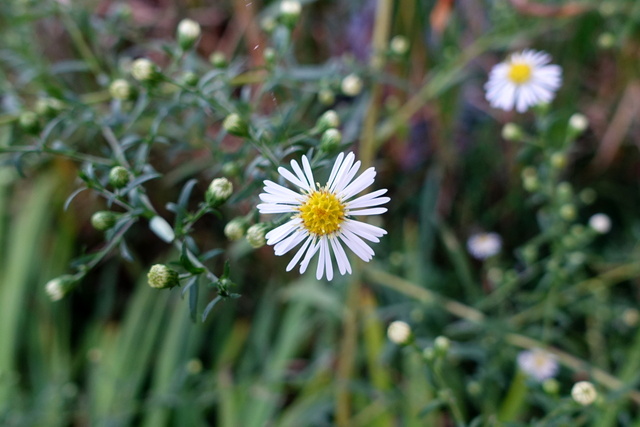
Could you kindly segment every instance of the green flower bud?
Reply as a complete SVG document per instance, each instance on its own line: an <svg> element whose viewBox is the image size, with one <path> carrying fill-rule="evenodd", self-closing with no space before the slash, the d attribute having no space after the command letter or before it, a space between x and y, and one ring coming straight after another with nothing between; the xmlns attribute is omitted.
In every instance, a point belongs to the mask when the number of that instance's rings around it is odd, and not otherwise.
<svg viewBox="0 0 640 427"><path fill-rule="evenodd" d="M226 57L223 52L218 51L214 51L209 57L209 62L216 68L223 68L227 67L228 63Z"/></svg>
<svg viewBox="0 0 640 427"><path fill-rule="evenodd" d="M540 187L540 183L538 177L538 175L535 169L531 167L527 167L522 171L521 175L523 182L523 186L527 191L532 192L536 191Z"/></svg>
<svg viewBox="0 0 640 427"><path fill-rule="evenodd" d="M268 34L270 34L275 30L277 23L275 19L271 16L266 16L260 23L260 27L261 25L262 30Z"/></svg>
<svg viewBox="0 0 640 427"><path fill-rule="evenodd" d="M597 192L594 190L590 188L586 188L580 192L579 197L582 202L587 205L589 205L595 202L597 198Z"/></svg>
<svg viewBox="0 0 640 427"><path fill-rule="evenodd" d="M114 226L119 216L118 214L110 211L98 211L92 215L91 219L91 223L94 228L100 231L104 231L108 230Z"/></svg>
<svg viewBox="0 0 640 427"><path fill-rule="evenodd" d="M76 286L77 280L73 276L69 275L63 275L53 279L46 283L45 287L45 291L49 297L53 301L58 301L62 299L70 291Z"/></svg>
<svg viewBox="0 0 640 427"><path fill-rule="evenodd" d="M228 115L223 122L223 126L225 130L229 133L233 135L241 137L245 137L249 135L248 129L248 125L237 113L233 113Z"/></svg>
<svg viewBox="0 0 640 427"><path fill-rule="evenodd" d="M387 334L390 341L396 344L403 345L409 344L412 340L412 336L413 337L411 328L409 324L403 321L395 321L388 325Z"/></svg>
<svg viewBox="0 0 640 427"><path fill-rule="evenodd" d="M434 341L434 348L436 352L443 356L447 354L449 350L451 345L450 340L446 337L442 336L438 336Z"/></svg>
<svg viewBox="0 0 640 427"><path fill-rule="evenodd" d="M250 245L254 248L260 248L266 244L266 240L265 236L267 232L268 228L267 224L261 223L257 223L248 228L246 234L246 238Z"/></svg>
<svg viewBox="0 0 640 427"><path fill-rule="evenodd" d="M336 129L328 129L322 134L320 145L320 149L325 152L330 152L334 150L338 147L342 140L342 135L340 131Z"/></svg>
<svg viewBox="0 0 640 427"><path fill-rule="evenodd" d="M158 289L172 288L180 285L179 278L179 274L174 270L163 264L157 264L152 266L147 276L149 286Z"/></svg>
<svg viewBox="0 0 640 427"><path fill-rule="evenodd" d="M64 108L64 104L59 100L55 98L39 98L36 102L35 106L35 110L38 115L46 117L50 117L54 116L60 112Z"/></svg>
<svg viewBox="0 0 640 427"><path fill-rule="evenodd" d="M37 134L40 129L40 124L38 116L36 113L30 111L26 111L21 113L18 119L19 126L27 133L32 134Z"/></svg>
<svg viewBox="0 0 640 427"><path fill-rule="evenodd" d="M560 209L560 215L564 220L569 221L575 220L577 213L575 206L572 204L567 203L567 204L562 205Z"/></svg>
<svg viewBox="0 0 640 427"><path fill-rule="evenodd" d="M571 116L569 120L569 129L571 133L577 136L582 133L588 128L589 124L587 117L580 113L576 113Z"/></svg>
<svg viewBox="0 0 640 427"><path fill-rule="evenodd" d="M341 89L344 94L351 97L355 97L361 93L363 87L363 83L361 78L355 74L350 74L343 79L341 83Z"/></svg>
<svg viewBox="0 0 640 427"><path fill-rule="evenodd" d="M324 105L333 105L335 102L335 93L330 89L321 89L318 94L318 98L320 102Z"/></svg>
<svg viewBox="0 0 640 427"><path fill-rule="evenodd" d="M266 64L271 65L275 64L276 56L276 51L272 47L268 47L264 49L263 54L264 59Z"/></svg>
<svg viewBox="0 0 640 427"><path fill-rule="evenodd" d="M571 184L567 182L560 182L556 188L556 192L557 196L561 201L566 202L570 202L573 197L573 188Z"/></svg>
<svg viewBox="0 0 640 427"><path fill-rule="evenodd" d="M302 7L299 1L291 0L283 0L280 5L280 18L281 22L291 28L295 26L300 16Z"/></svg>
<svg viewBox="0 0 640 427"><path fill-rule="evenodd" d="M154 63L148 59L144 58L139 58L134 61L131 67L131 73L134 78L139 81L144 82L151 82L156 80L160 75L158 67Z"/></svg>
<svg viewBox="0 0 640 427"><path fill-rule="evenodd" d="M390 51L395 55L400 56L404 56L408 52L409 48L409 42L407 38L401 35L396 35L391 39L390 44Z"/></svg>
<svg viewBox="0 0 640 427"><path fill-rule="evenodd" d="M195 86L199 83L199 78L197 74L189 71L190 72L185 72L181 77L180 79L182 83L186 86Z"/></svg>
<svg viewBox="0 0 640 427"><path fill-rule="evenodd" d="M560 170L565 168L567 164L567 158L565 154L560 152L556 152L551 155L550 160L551 166L555 169Z"/></svg>
<svg viewBox="0 0 640 427"><path fill-rule="evenodd" d="M560 384L557 380L553 378L549 378L549 379L544 380L542 384L543 390L548 394L554 395L558 394L560 388Z"/></svg>
<svg viewBox="0 0 640 427"><path fill-rule="evenodd" d="M600 35L597 40L597 43L598 47L605 50L614 47L615 43L616 43L616 39L614 35L608 32L607 32L600 34Z"/></svg>
<svg viewBox="0 0 640 427"><path fill-rule="evenodd" d="M574 384L571 391L571 395L574 401L584 406L590 405L596 401L598 394L596 390L594 385L590 382L586 381L581 381Z"/></svg>
<svg viewBox="0 0 640 427"><path fill-rule="evenodd" d="M206 202L212 207L217 207L221 205L229 199L233 192L233 185L228 179L223 177L214 179L210 184L205 195Z"/></svg>
<svg viewBox="0 0 640 427"><path fill-rule="evenodd" d="M119 189L125 187L129 183L130 179L130 175L127 169L121 166L116 166L111 169L109 173L109 182L112 187Z"/></svg>
<svg viewBox="0 0 640 427"><path fill-rule="evenodd" d="M224 163L221 170L223 175L228 176L234 177L239 175L241 171L240 167L237 162L233 161L229 161L229 162Z"/></svg>
<svg viewBox="0 0 640 427"><path fill-rule="evenodd" d="M233 219L227 223L224 229L224 233L226 237L230 240L238 240L244 237L247 226L247 223L245 219L241 217L238 217Z"/></svg>
<svg viewBox="0 0 640 427"><path fill-rule="evenodd" d="M131 85L127 80L123 79L116 79L110 84L109 88L109 92L112 98L115 99L125 101L134 98L135 91Z"/></svg>
<svg viewBox="0 0 640 427"><path fill-rule="evenodd" d="M511 141L520 141L524 137L524 133L518 125L514 123L506 123L502 130L502 136L504 140Z"/></svg>
<svg viewBox="0 0 640 427"><path fill-rule="evenodd" d="M177 37L178 43L182 49L186 51L195 45L195 43L201 34L201 29L200 25L196 22L190 19L184 19L178 24L177 31Z"/></svg>
<svg viewBox="0 0 640 427"><path fill-rule="evenodd" d="M336 128L340 126L340 119L337 113L333 110L328 110L322 114L316 123L316 128L321 132L332 128Z"/></svg>

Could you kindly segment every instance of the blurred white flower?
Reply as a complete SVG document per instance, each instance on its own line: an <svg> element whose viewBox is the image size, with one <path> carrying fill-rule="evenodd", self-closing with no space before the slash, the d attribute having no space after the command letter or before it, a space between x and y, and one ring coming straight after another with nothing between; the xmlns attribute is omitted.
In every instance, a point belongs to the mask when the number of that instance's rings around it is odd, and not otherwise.
<svg viewBox="0 0 640 427"><path fill-rule="evenodd" d="M587 129L589 125L589 121L585 115L579 113L575 113L570 117L569 122L569 127L577 133L582 133Z"/></svg>
<svg viewBox="0 0 640 427"><path fill-rule="evenodd" d="M611 228L611 219L607 214L599 213L592 216L589 220L589 226L599 234L605 234L609 232Z"/></svg>
<svg viewBox="0 0 640 427"><path fill-rule="evenodd" d="M396 344L406 344L410 341L412 331L410 326L406 322L400 321L394 321L388 326L387 333L389 340Z"/></svg>
<svg viewBox="0 0 640 427"><path fill-rule="evenodd" d="M479 260L483 260L491 257L499 253L502 247L502 241L500 236L494 232L489 232L487 233L478 233L471 236L467 242L467 248L470 254L475 258Z"/></svg>
<svg viewBox="0 0 640 427"><path fill-rule="evenodd" d="M547 379L555 377L559 368L557 361L553 355L541 349L532 349L520 353L517 358L518 366L523 372L537 381L542 382Z"/></svg>
<svg viewBox="0 0 640 427"><path fill-rule="evenodd" d="M556 65L548 65L552 58L547 53L531 50L526 50L522 52L513 54L505 61L494 66L490 73L488 81L485 86L486 98L493 107L509 111L515 109L519 112L525 112L529 107L544 103L549 103L553 98L562 81L562 68Z"/></svg>
<svg viewBox="0 0 640 427"><path fill-rule="evenodd" d="M574 384L571 391L571 395L574 401L586 407L596 401L597 396L597 392L594 385L588 381L581 381Z"/></svg>
<svg viewBox="0 0 640 427"><path fill-rule="evenodd" d="M363 83L361 78L355 74L350 74L343 79L341 83L341 89L344 94L348 96L354 97L360 94L362 90Z"/></svg>

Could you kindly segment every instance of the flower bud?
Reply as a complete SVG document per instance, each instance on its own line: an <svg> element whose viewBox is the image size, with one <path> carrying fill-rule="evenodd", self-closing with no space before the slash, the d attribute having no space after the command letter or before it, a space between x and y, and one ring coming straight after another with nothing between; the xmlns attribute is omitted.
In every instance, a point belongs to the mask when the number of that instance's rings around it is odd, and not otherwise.
<svg viewBox="0 0 640 427"><path fill-rule="evenodd" d="M112 187L119 189L125 187L129 183L130 179L130 175L127 169L121 166L116 166L111 169L109 173L109 182Z"/></svg>
<svg viewBox="0 0 640 427"><path fill-rule="evenodd" d="M614 35L608 32L607 32L600 34L600 35L597 40L597 45L602 49L608 49L612 48L615 44L616 43L616 39Z"/></svg>
<svg viewBox="0 0 640 427"><path fill-rule="evenodd" d="M55 98L47 98L39 98L36 102L35 106L35 110L38 115L46 117L50 117L54 116L60 112L64 108L64 104L59 100Z"/></svg>
<svg viewBox="0 0 640 427"><path fill-rule="evenodd" d="M526 167L522 172L521 176L523 181L523 186L527 191L531 192L536 191L540 187L540 183L538 177L538 175L535 169L531 167Z"/></svg>
<svg viewBox="0 0 640 427"><path fill-rule="evenodd" d="M548 394L554 395L558 394L558 393L560 389L560 384L557 380L553 378L549 378L549 379L544 380L542 384L543 390Z"/></svg>
<svg viewBox="0 0 640 427"><path fill-rule="evenodd" d="M228 64L226 57L223 52L218 51L214 51L209 57L209 62L216 68L225 68Z"/></svg>
<svg viewBox="0 0 640 427"><path fill-rule="evenodd" d="M355 74L350 74L343 79L341 83L341 89L344 94L351 97L355 97L361 93L363 87L363 83L361 78Z"/></svg>
<svg viewBox="0 0 640 427"><path fill-rule="evenodd" d="M40 129L40 124L38 116L36 113L29 111L25 111L20 114L18 118L18 122L23 131L30 134L37 134Z"/></svg>
<svg viewBox="0 0 640 427"><path fill-rule="evenodd" d="M206 192L205 197L206 202L212 207L217 207L221 205L229 199L233 192L233 185L228 179L223 177L212 180Z"/></svg>
<svg viewBox="0 0 640 427"><path fill-rule="evenodd" d="M275 63L276 57L276 53L275 49L271 47L264 48L263 55L266 65L272 65Z"/></svg>
<svg viewBox="0 0 640 427"><path fill-rule="evenodd" d="M223 164L221 171L223 175L228 176L234 177L240 175L241 171L240 165L236 162L234 161L230 161Z"/></svg>
<svg viewBox="0 0 640 427"><path fill-rule="evenodd" d="M49 297L53 301L57 301L61 300L64 296L76 286L77 280L73 276L69 275L63 275L53 279L46 283L45 287L45 291Z"/></svg>
<svg viewBox="0 0 640 427"><path fill-rule="evenodd" d="M574 401L584 406L590 405L596 400L598 395L596 390L594 386L591 382L585 381L581 381L574 384L571 391L571 395Z"/></svg>
<svg viewBox="0 0 640 427"><path fill-rule="evenodd" d="M563 219L567 221L571 221L575 219L577 215L576 207L572 204L568 203L563 205L560 208L560 215Z"/></svg>
<svg viewBox="0 0 640 427"><path fill-rule="evenodd" d="M268 228L266 224L262 223L257 223L248 228L246 234L246 238L250 245L254 248L260 248L266 244L266 240L265 236Z"/></svg>
<svg viewBox="0 0 640 427"><path fill-rule="evenodd" d="M321 89L318 94L318 98L320 102L324 105L333 105L335 102L335 94L331 89L325 88L326 89Z"/></svg>
<svg viewBox="0 0 640 427"><path fill-rule="evenodd" d="M299 1L291 0L283 0L280 5L280 16L281 22L291 28L295 26L300 16L302 7Z"/></svg>
<svg viewBox="0 0 640 427"><path fill-rule="evenodd" d="M580 192L579 197L582 202L587 205L593 204L596 201L597 197L597 192L591 188L586 188Z"/></svg>
<svg viewBox="0 0 640 427"><path fill-rule="evenodd" d="M184 19L178 24L177 31L177 37L178 43L183 50L187 50L194 46L195 43L201 34L201 29L200 25L196 22L190 19Z"/></svg>
<svg viewBox="0 0 640 427"><path fill-rule="evenodd" d="M563 181L558 184L556 188L556 192L558 199L564 202L566 202L570 201L573 197L573 188L571 184L565 181Z"/></svg>
<svg viewBox="0 0 640 427"><path fill-rule="evenodd" d="M267 33L267 34L271 34L275 29L277 24L276 20L271 16L268 16L261 20L260 25L263 31Z"/></svg>
<svg viewBox="0 0 640 427"><path fill-rule="evenodd" d="M224 233L227 238L232 241L242 239L240 238L244 237L247 226L246 220L242 217L238 217L233 219L227 223L224 229Z"/></svg>
<svg viewBox="0 0 640 427"><path fill-rule="evenodd" d="M599 213L592 216L589 220L589 226L599 234L605 234L609 232L611 228L611 219L607 214Z"/></svg>
<svg viewBox="0 0 640 427"><path fill-rule="evenodd" d="M124 101L132 99L134 96L134 91L132 87L127 80L123 79L116 79L110 84L109 88L109 92L112 98L115 99Z"/></svg>
<svg viewBox="0 0 640 427"><path fill-rule="evenodd" d="M551 166L555 169L560 170L565 168L567 164L567 158L565 154L560 152L556 152L551 155L550 160Z"/></svg>
<svg viewBox="0 0 640 427"><path fill-rule="evenodd" d="M434 341L434 347L435 351L439 354L443 356L447 354L449 350L451 345L450 340L446 337L442 336L438 336Z"/></svg>
<svg viewBox="0 0 640 427"><path fill-rule="evenodd" d="M98 211L93 214L91 218L91 224L95 229L100 231L104 231L108 230L114 226L119 216L118 214L110 211Z"/></svg>
<svg viewBox="0 0 640 427"><path fill-rule="evenodd" d="M575 135L581 134L588 128L589 124L588 119L583 114L577 113L571 116L569 120L569 128L571 132Z"/></svg>
<svg viewBox="0 0 640 427"><path fill-rule="evenodd" d="M232 113L225 118L223 122L223 128L229 133L233 135L241 137L245 137L249 135L247 123L236 113Z"/></svg>
<svg viewBox="0 0 640 427"><path fill-rule="evenodd" d="M406 322L400 321L394 321L388 326L387 333L389 340L396 344L402 345L409 344L412 338L412 334L411 327Z"/></svg>
<svg viewBox="0 0 640 427"><path fill-rule="evenodd" d="M179 274L174 270L163 264L157 264L152 266L147 276L149 286L158 289L172 288L180 285L179 278Z"/></svg>
<svg viewBox="0 0 640 427"><path fill-rule="evenodd" d="M331 128L336 128L340 126L340 119L337 113L333 110L328 110L322 114L316 123L316 128L321 132Z"/></svg>
<svg viewBox="0 0 640 427"><path fill-rule="evenodd" d="M337 129L328 129L322 134L320 145L320 149L325 152L330 152L334 150L338 147L342 140L342 136L341 132Z"/></svg>
<svg viewBox="0 0 640 427"><path fill-rule="evenodd" d="M503 138L508 141L519 141L523 139L524 134L521 128L517 124L509 122L504 125L501 133Z"/></svg>
<svg viewBox="0 0 640 427"><path fill-rule="evenodd" d="M144 58L139 58L134 61L131 67L131 73L134 78L139 81L144 82L150 82L158 78L159 74L159 71L157 67L153 62L148 59Z"/></svg>
<svg viewBox="0 0 640 427"><path fill-rule="evenodd" d="M391 39L390 44L390 49L392 53L398 56L404 56L408 52L409 48L409 44L408 39L404 36L400 35L396 35Z"/></svg>

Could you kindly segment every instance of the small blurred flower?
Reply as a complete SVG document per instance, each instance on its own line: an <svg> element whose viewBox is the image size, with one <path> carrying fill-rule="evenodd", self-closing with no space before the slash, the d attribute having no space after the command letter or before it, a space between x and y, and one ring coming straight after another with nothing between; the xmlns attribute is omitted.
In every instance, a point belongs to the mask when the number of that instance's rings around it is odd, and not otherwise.
<svg viewBox="0 0 640 427"><path fill-rule="evenodd" d="M583 132L588 128L589 124L587 117L584 115L579 113L575 113L570 117L569 122L569 127L575 134L579 134Z"/></svg>
<svg viewBox="0 0 640 427"><path fill-rule="evenodd" d="M517 358L519 368L526 374L539 382L555 377L558 371L559 367L558 363L553 355L541 349L534 349L521 352Z"/></svg>
<svg viewBox="0 0 640 427"><path fill-rule="evenodd" d="M438 336L434 341L434 347L435 351L439 353L441 355L446 355L448 352L451 346L451 342L450 341L447 337L443 336Z"/></svg>
<svg viewBox="0 0 640 427"><path fill-rule="evenodd" d="M408 39L404 36L400 35L396 35L391 39L390 44L390 49L395 55L402 56L408 52L409 48L409 43Z"/></svg>
<svg viewBox="0 0 640 427"><path fill-rule="evenodd" d="M336 128L340 126L340 119L337 113L333 110L328 110L322 114L316 123L316 128L321 132L331 128Z"/></svg>
<svg viewBox="0 0 640 427"><path fill-rule="evenodd" d="M521 127L514 123L509 122L504 125L501 133L504 140L511 141L518 141L522 139L524 135L523 131L522 131Z"/></svg>
<svg viewBox="0 0 640 427"><path fill-rule="evenodd" d="M55 115L61 111L64 107L63 102L58 99L49 97L46 97L37 99L35 106L36 113L42 116L46 116L50 117Z"/></svg>
<svg viewBox="0 0 640 427"><path fill-rule="evenodd" d="M253 225L249 227L246 233L246 238L250 245L254 248L259 248L263 246L267 243L266 239L267 229L267 225L263 223L259 223Z"/></svg>
<svg viewBox="0 0 640 427"><path fill-rule="evenodd" d="M144 82L148 82L153 80L157 77L159 72L157 66L153 62L148 59L144 58L139 58L134 61L131 67L131 73L134 78L139 81Z"/></svg>
<svg viewBox="0 0 640 427"><path fill-rule="evenodd" d="M18 123L21 128L26 132L31 134L35 134L39 132L40 128L40 124L38 116L35 112L25 111L20 114L18 118Z"/></svg>
<svg viewBox="0 0 640 427"><path fill-rule="evenodd" d="M522 52L513 54L505 61L494 66L490 73L488 81L485 86L486 96L492 107L498 108L508 111L515 109L521 113L526 111L529 107L543 103L548 103L554 98L556 90L561 86L562 74L562 68L556 65L546 65L552 60L548 53L531 50L525 50Z"/></svg>
<svg viewBox="0 0 640 427"><path fill-rule="evenodd" d="M592 216L589 220L589 226L599 234L605 234L609 232L611 228L611 219L607 214L599 213Z"/></svg>
<svg viewBox="0 0 640 427"><path fill-rule="evenodd" d="M241 137L245 137L248 136L248 126L246 122L236 113L232 113L225 118L223 122L223 128L228 132L233 135Z"/></svg>
<svg viewBox="0 0 640 427"><path fill-rule="evenodd" d="M355 160L355 155L340 153L333 166L327 185L317 188L309 160L306 156L302 156L302 168L295 160L291 161L292 172L282 167L278 168L279 174L300 189L298 193L271 181L264 181L264 192L259 196L263 203L257 206L261 214L287 213L291 216L289 221L266 234L268 245L273 245L277 256L283 255L302 243L301 247L286 268L289 272L304 257L301 263L300 274L304 273L314 255L319 252L319 260L315 278L320 280L326 272L327 280L332 280L334 272L331 253L333 252L340 274L352 273L351 266L343 247L343 243L361 259L367 263L374 257L374 250L364 241L379 242L379 238L388 233L383 228L352 219L353 216L382 214L388 210L379 206L387 203L391 199L381 196L388 191L383 189L352 199L373 184L376 172L372 166L357 177L361 162Z"/></svg>
<svg viewBox="0 0 640 427"><path fill-rule="evenodd" d="M51 301L59 301L76 285L77 281L73 276L69 275L63 275L53 279L46 283L45 290Z"/></svg>
<svg viewBox="0 0 640 427"><path fill-rule="evenodd" d="M343 79L341 83L341 89L344 94L348 96L354 97L360 94L363 87L363 83L361 78L355 74L350 74Z"/></svg>
<svg viewBox="0 0 640 427"><path fill-rule="evenodd" d="M94 228L101 231L106 231L114 226L119 216L119 214L109 211L98 211L92 215L91 219L91 223Z"/></svg>
<svg viewBox="0 0 640 427"><path fill-rule="evenodd" d="M478 233L471 236L467 242L467 248L470 254L475 258L479 260L483 260L491 257L499 253L502 247L502 241L500 235L494 232L490 232L488 233Z"/></svg>
<svg viewBox="0 0 640 427"><path fill-rule="evenodd" d="M336 149L340 144L342 140L342 136L341 132L337 129L327 129L323 134L321 138L320 145L320 149L326 152L330 152Z"/></svg>
<svg viewBox="0 0 640 427"><path fill-rule="evenodd" d="M640 319L640 313L637 309L633 308L627 308L622 314L622 319L625 324L630 327L634 327L639 323Z"/></svg>
<svg viewBox="0 0 640 427"><path fill-rule="evenodd" d="M387 333L389 340L396 344L402 345L407 344L410 342L412 335L411 327L406 322L400 321L394 321L388 326Z"/></svg>
<svg viewBox="0 0 640 427"><path fill-rule="evenodd" d="M109 183L115 188L123 188L128 184L130 179L130 175L127 169L121 166L116 166L111 169L109 175Z"/></svg>
<svg viewBox="0 0 640 427"><path fill-rule="evenodd" d="M559 215L560 213L561 218L567 221L574 221L577 216L577 211L574 205L570 203L563 204L560 208Z"/></svg>
<svg viewBox="0 0 640 427"><path fill-rule="evenodd" d="M132 98L134 93L132 87L127 80L123 79L116 79L110 84L109 88L109 92L112 98L119 100L128 100Z"/></svg>
<svg viewBox="0 0 640 427"><path fill-rule="evenodd" d="M247 224L245 219L241 217L238 217L233 219L227 223L224 229L225 236L230 240L238 240L244 237L245 232Z"/></svg>
<svg viewBox="0 0 640 427"><path fill-rule="evenodd" d="M159 289L170 288L180 285L179 280L179 274L174 270L163 264L157 264L152 266L147 276L149 286Z"/></svg>
<svg viewBox="0 0 640 427"><path fill-rule="evenodd" d="M571 395L574 401L584 406L591 405L596 399L598 395L594 385L590 382L586 381L581 381L574 384L571 391Z"/></svg>
<svg viewBox="0 0 640 427"><path fill-rule="evenodd" d="M178 25L177 30L177 39L180 46L183 50L188 50L195 44L196 40L200 37L201 31L200 25L196 22L190 19L182 19Z"/></svg>
<svg viewBox="0 0 640 427"><path fill-rule="evenodd" d="M330 89L328 89L324 88L326 89L321 89L318 93L318 98L320 102L324 105L332 105L335 101L335 93Z"/></svg>
<svg viewBox="0 0 640 427"><path fill-rule="evenodd" d="M608 32L607 32L600 34L600 35L597 40L597 45L602 49L608 49L612 48L615 44L616 43L616 39L614 35Z"/></svg>
<svg viewBox="0 0 640 427"><path fill-rule="evenodd" d="M226 57L224 53L220 51L214 51L209 57L209 62L216 68L224 68L228 65Z"/></svg>
<svg viewBox="0 0 640 427"><path fill-rule="evenodd" d="M212 180L206 192L205 197L208 204L212 207L217 207L221 205L228 200L233 193L233 184L226 178L223 177Z"/></svg>
<svg viewBox="0 0 640 427"><path fill-rule="evenodd" d="M280 16L284 24L293 27L297 22L299 18L301 13L302 7L299 1L291 0L283 0L280 5Z"/></svg>

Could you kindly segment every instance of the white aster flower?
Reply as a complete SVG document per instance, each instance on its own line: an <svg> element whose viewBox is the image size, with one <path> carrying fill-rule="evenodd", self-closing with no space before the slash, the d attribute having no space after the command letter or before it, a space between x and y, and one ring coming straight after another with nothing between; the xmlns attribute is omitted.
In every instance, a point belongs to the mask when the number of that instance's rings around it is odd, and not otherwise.
<svg viewBox="0 0 640 427"><path fill-rule="evenodd" d="M500 235L494 232L490 232L488 233L478 233L471 236L467 242L467 248L470 254L475 258L479 260L483 260L491 257L499 253L502 247L502 241Z"/></svg>
<svg viewBox="0 0 640 427"><path fill-rule="evenodd" d="M548 65L551 59L548 53L531 50L525 50L520 53L514 53L505 61L494 66L490 73L488 81L485 86L486 98L493 107L509 111L515 108L520 113L525 112L529 107L543 103L549 103L553 98L562 81L562 68L557 65Z"/></svg>
<svg viewBox="0 0 640 427"><path fill-rule="evenodd" d="M315 276L320 280L326 272L327 281L333 279L332 253L337 263L340 274L352 273L352 269L342 244L344 244L366 263L372 259L374 252L364 240L379 242L379 238L387 233L384 229L352 219L355 215L377 215L386 212L387 208L375 207L386 203L391 199L380 196L386 193L387 189L381 189L351 200L355 196L374 183L376 172L373 166L354 179L361 165L360 161L355 162L355 155L340 153L332 169L326 185L322 187L315 183L309 161L306 156L302 156L302 169L295 159L291 161L292 172L282 167L278 168L279 174L300 189L299 193L293 191L269 180L265 181L264 193L259 196L263 203L257 206L261 214L291 213L291 217L288 222L270 231L266 236L268 245L274 245L276 256L282 256L304 241L301 247L286 268L289 272L302 259L300 266L300 274L304 273L314 255L319 251L319 260Z"/></svg>
<svg viewBox="0 0 640 427"><path fill-rule="evenodd" d="M609 232L611 228L611 219L607 214L599 213L592 216L589 220L589 226L599 234L605 234Z"/></svg>
<svg viewBox="0 0 640 427"><path fill-rule="evenodd" d="M519 368L526 374L539 382L555 377L558 371L559 366L554 356L551 354L541 349L534 349L532 350L524 351L519 354L517 359Z"/></svg>

